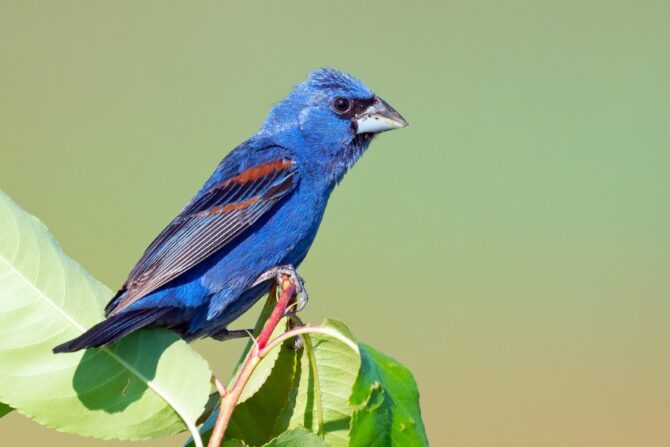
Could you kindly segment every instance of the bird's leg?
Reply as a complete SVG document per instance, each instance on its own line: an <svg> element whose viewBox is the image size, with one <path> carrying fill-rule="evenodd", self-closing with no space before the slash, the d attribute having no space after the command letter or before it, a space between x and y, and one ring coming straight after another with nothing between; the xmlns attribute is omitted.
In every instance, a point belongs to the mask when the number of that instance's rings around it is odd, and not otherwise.
<svg viewBox="0 0 670 447"><path fill-rule="evenodd" d="M219 341L222 341L239 338L249 337L253 334L253 329L233 330L230 331L226 329L222 329L217 332L211 336L213 338Z"/></svg>
<svg viewBox="0 0 670 447"><path fill-rule="evenodd" d="M305 325L301 318L294 312L287 311L286 315L288 319L287 330L293 329L297 327L300 327ZM293 349L297 351L304 348L304 344L303 340L301 336L295 336L293 343Z"/></svg>
<svg viewBox="0 0 670 447"><path fill-rule="evenodd" d="M276 283L280 286L282 285L283 277L287 275L296 286L295 303L295 309L291 309L295 312L301 311L306 305L309 299L309 297L304 286L304 280L298 274L292 265L283 265L274 267L262 274L254 283L252 287L266 281L274 279Z"/></svg>

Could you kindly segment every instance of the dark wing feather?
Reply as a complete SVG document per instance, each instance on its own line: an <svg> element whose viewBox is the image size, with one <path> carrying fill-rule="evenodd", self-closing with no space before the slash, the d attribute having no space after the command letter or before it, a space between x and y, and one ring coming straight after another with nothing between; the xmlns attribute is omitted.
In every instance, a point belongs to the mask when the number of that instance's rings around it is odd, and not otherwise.
<svg viewBox="0 0 670 447"><path fill-rule="evenodd" d="M142 297L164 285L196 265L229 243L266 213L280 200L295 188L298 178L298 169L292 160L280 159L252 167L233 177L218 183L194 198L151 244L131 272L126 282L115 298L107 306L106 313L112 316ZM122 299L116 299L123 293Z"/></svg>

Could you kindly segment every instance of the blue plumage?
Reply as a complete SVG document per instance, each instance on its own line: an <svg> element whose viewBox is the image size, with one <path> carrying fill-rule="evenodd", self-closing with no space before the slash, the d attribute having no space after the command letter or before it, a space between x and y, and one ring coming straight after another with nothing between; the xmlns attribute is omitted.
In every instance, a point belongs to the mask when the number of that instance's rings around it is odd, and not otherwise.
<svg viewBox="0 0 670 447"><path fill-rule="evenodd" d="M320 69L310 74L307 81L296 86L288 96L273 107L259 132L227 155L198 193L149 246L122 287L106 308L107 319L77 338L55 348L53 352L69 352L111 343L131 332L147 326L169 327L188 341L199 337L225 335L227 325L243 313L270 288L271 280L258 280L265 273L279 266L298 266L307 254L319 227L330 193L347 171L363 153L376 133L406 126L406 121L393 109L356 78L332 69Z"/></svg>

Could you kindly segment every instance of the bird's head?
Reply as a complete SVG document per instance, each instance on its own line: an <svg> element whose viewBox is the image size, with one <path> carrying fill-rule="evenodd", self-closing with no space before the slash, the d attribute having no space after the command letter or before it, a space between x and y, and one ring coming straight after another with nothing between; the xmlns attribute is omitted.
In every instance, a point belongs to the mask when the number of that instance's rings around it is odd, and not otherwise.
<svg viewBox="0 0 670 447"><path fill-rule="evenodd" d="M290 139L301 138L308 144L296 145L306 158L329 167L338 181L345 172L361 155L375 135L382 132L408 126L407 121L392 107L372 92L364 83L350 75L330 68L323 68L310 73L307 81L296 86L290 94L272 109L262 129L263 132L278 134L285 133Z"/></svg>

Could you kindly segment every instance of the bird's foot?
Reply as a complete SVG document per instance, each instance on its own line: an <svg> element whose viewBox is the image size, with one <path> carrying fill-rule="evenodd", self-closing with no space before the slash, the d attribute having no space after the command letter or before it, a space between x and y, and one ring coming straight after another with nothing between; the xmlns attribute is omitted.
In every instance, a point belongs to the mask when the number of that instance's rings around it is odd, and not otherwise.
<svg viewBox="0 0 670 447"><path fill-rule="evenodd" d="M274 267L264 273L255 281L254 286L269 280L274 279L277 285L281 287L283 283L284 276L288 276L289 280L293 282L296 286L295 297L295 303L290 306L291 310L295 312L301 311L307 304L309 297L305 288L303 279L296 271L292 265L284 265Z"/></svg>
<svg viewBox="0 0 670 447"><path fill-rule="evenodd" d="M239 338L251 337L253 333L253 329L232 330L222 329L210 336L216 340L222 341Z"/></svg>

